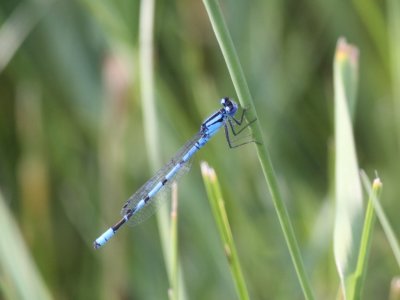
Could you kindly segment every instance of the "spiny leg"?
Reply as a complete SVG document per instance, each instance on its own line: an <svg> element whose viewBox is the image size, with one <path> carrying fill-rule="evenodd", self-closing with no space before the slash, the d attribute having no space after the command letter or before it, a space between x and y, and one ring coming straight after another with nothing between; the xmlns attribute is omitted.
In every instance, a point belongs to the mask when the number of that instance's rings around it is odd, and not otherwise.
<svg viewBox="0 0 400 300"><path fill-rule="evenodd" d="M261 143L257 141L252 139L252 140L247 141L234 145L233 144L230 138L229 131L229 130L226 124L224 124L224 128L226 139L228 143L228 144L231 149L236 148L240 146L254 142L258 144L262 144Z"/></svg>
<svg viewBox="0 0 400 300"><path fill-rule="evenodd" d="M240 126L242 125L244 121L244 117L247 110L248 109L244 108L241 113L240 120L233 117L228 118L228 120L227 120L229 124L230 130L235 137L238 135L257 120L257 118L249 122L237 130L235 130L235 124L231 121L233 120L236 124L236 125ZM234 145L234 141L230 139L229 129L226 123L224 125L225 134L230 148L234 148L247 144L254 142L258 144L263 144L253 139Z"/></svg>
<svg viewBox="0 0 400 300"><path fill-rule="evenodd" d="M235 129L234 125L231 120L232 119L240 126L243 123L240 123L240 125L236 122L238 121L232 117L228 119L228 122L230 126L232 134L235 136L239 134L253 123L258 119L255 119L246 124L237 131L235 131Z"/></svg>
<svg viewBox="0 0 400 300"><path fill-rule="evenodd" d="M236 132L235 129L235 124L232 123L232 119L236 124L237 126L241 126L243 123L245 114L247 110L246 108L243 108L242 111L240 118L240 120L235 118L234 116L233 116L227 119L231 128L232 134L236 136L237 135L241 133L242 131L248 127L258 119L256 118L246 124Z"/></svg>

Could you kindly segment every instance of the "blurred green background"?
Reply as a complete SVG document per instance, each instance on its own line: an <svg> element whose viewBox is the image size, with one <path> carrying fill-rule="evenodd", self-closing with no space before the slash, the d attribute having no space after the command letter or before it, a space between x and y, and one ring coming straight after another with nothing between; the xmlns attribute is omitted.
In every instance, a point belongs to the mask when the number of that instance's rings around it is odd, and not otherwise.
<svg viewBox="0 0 400 300"><path fill-rule="evenodd" d="M27 281L44 289L55 299L167 299L168 280L155 217L131 229L125 228L101 250L92 250L92 241L119 218L120 208L126 199L152 175L145 139L140 91L139 52L140 1L49 0L21 1L1 0L0 5L0 182L2 214L10 214L14 234L1 237L0 298L11 299L26 298L34 287L21 286L24 277L34 273ZM222 1L221 6L251 90L282 192L292 220L312 286L318 299L336 299L339 284L332 249L334 203L332 196L333 81L332 64L337 39L342 35L360 49L358 101L354 110L355 135L359 165L371 175L377 169L384 184L382 204L395 230L400 229L399 202L400 72L399 0L385 1L236 1ZM199 170L199 162L206 159L215 169L222 185L229 217L247 285L253 299L302 299L302 294L253 146L249 145L229 150L221 133L193 158L192 169L179 183L179 258L188 299L235 299L235 290L212 216ZM201 1L155 1L154 50L155 93L160 149L164 163L198 130L202 121L218 107L221 96L236 97L228 72L203 5ZM385 237L378 224L375 231L363 299L388 299L391 279L400 272ZM25 254L34 271L30 273L24 264L13 264L9 257L21 263ZM19 230L25 244L17 244Z"/></svg>

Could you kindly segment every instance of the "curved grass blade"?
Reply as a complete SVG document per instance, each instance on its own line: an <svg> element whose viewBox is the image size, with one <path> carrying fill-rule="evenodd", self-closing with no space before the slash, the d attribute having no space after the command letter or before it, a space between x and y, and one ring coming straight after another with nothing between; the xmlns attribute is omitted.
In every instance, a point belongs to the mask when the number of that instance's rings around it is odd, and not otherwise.
<svg viewBox="0 0 400 300"><path fill-rule="evenodd" d="M21 233L18 229L18 225L14 220L4 201L3 197L0 190L0 227L2 231L2 237L0 240L0 278L5 279L8 285L1 283L1 289L5 291L7 295L14 295L16 299L44 299L42 300L52 299L51 295L42 279L28 250L25 244Z"/></svg>
<svg viewBox="0 0 400 300"><path fill-rule="evenodd" d="M15 55L27 37L34 29L50 8L53 3L53 0L41 1L42 2L39 7L34 1L30 2L20 2L18 5L8 18L5 23L2 24L0 28L0 73L4 71L4 70Z"/></svg>

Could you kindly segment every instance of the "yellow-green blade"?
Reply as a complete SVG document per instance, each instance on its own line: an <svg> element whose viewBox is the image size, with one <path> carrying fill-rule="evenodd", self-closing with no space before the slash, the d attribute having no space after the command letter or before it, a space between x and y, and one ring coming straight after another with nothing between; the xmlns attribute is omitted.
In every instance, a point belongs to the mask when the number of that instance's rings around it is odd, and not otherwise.
<svg viewBox="0 0 400 300"><path fill-rule="evenodd" d="M334 230L334 253L336 264L340 278L342 291L345 299L351 299L354 292L354 282L353 277L356 267L363 221L362 192L358 171L358 166L354 139L352 125L350 107L354 107L356 91L358 62L358 52L357 48L349 44L342 38L338 40L334 63L334 72L335 140L335 189L336 211Z"/></svg>
<svg viewBox="0 0 400 300"><path fill-rule="evenodd" d="M51 295L43 281L30 254L24 242L24 239L5 202L0 191L0 227L2 231L2 237L0 240L0 274L1 282L0 289L7 299L52 299Z"/></svg>

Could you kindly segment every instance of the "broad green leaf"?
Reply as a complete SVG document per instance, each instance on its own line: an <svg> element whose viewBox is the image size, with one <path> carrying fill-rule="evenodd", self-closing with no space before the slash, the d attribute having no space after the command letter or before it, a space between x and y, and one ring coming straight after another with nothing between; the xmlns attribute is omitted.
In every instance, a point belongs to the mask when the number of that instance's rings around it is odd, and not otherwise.
<svg viewBox="0 0 400 300"><path fill-rule="evenodd" d="M361 185L359 177L357 159L353 134L351 115L349 108L354 106L356 92L358 61L358 52L357 48L349 44L342 38L340 38L337 45L334 63L334 71L335 141L335 186L336 212L334 228L334 255L341 283L342 292L345 299L351 299L354 292L354 274L356 267L363 221L362 192Z"/></svg>

